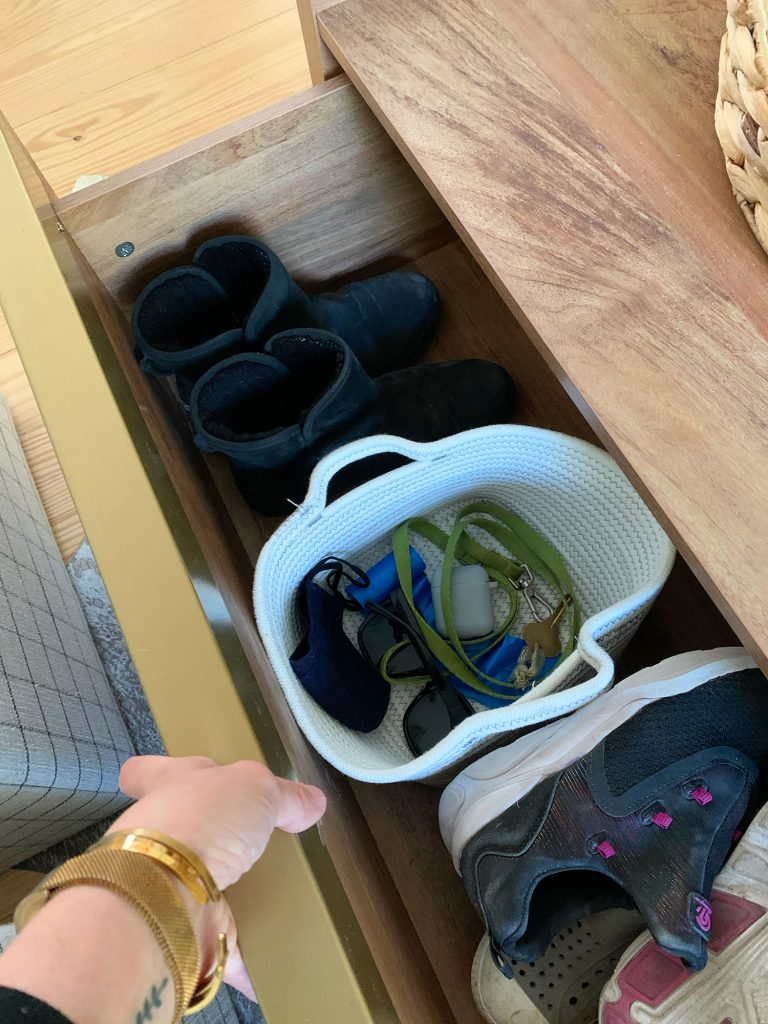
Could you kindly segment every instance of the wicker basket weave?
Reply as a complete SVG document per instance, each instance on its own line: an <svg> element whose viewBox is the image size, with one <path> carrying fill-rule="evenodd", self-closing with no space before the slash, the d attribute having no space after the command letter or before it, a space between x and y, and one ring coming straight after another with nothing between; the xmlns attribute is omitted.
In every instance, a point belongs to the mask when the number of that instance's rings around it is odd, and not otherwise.
<svg viewBox="0 0 768 1024"><path fill-rule="evenodd" d="M765 0L728 0L727 28L721 43L718 92L716 101L715 126L726 160L726 169L738 203L763 248L768 252L768 10Z"/></svg>

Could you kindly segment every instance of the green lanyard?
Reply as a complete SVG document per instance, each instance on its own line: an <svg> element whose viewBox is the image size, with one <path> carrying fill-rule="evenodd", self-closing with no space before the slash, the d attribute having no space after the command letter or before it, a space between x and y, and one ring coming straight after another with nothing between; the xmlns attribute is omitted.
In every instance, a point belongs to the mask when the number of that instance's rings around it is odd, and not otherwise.
<svg viewBox="0 0 768 1024"><path fill-rule="evenodd" d="M475 690L498 697L500 688L518 691L518 683L489 676L476 667L456 632L452 611L451 574L455 561L480 564L509 596L510 608L501 626L489 635L471 642L485 645L473 658L478 658L502 641L509 631L519 606L518 594L522 589L533 611L533 597L527 593L532 574L546 580L565 604L568 626L568 638L560 656L560 662L573 651L580 622L580 612L571 578L560 553L519 516L490 501L476 501L460 510L450 535L423 517L414 517L399 525L394 532L392 544L400 587L419 624L429 650L450 673ZM445 551L440 597L448 640L428 624L415 605L409 551L411 531ZM507 554L485 547L466 532L469 526L481 529L496 541ZM482 680L493 682L496 689L492 691Z"/></svg>

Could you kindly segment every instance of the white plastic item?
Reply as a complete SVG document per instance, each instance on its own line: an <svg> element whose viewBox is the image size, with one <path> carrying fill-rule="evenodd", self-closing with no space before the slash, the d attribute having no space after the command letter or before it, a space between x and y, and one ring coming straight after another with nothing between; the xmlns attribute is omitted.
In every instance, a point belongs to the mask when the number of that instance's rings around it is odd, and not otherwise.
<svg viewBox="0 0 768 1024"><path fill-rule="evenodd" d="M457 564L452 567L451 578L451 607L456 635L461 639L471 639L481 637L493 631L495 623L490 581L487 573L483 566L470 564ZM442 596L441 591L444 567L442 563L430 576L432 599L435 616L435 627L442 636L448 636L448 631L443 613Z"/></svg>
<svg viewBox="0 0 768 1024"><path fill-rule="evenodd" d="M363 781L381 783L429 779L479 754L505 734L547 722L589 702L614 682L614 660L635 632L671 570L675 549L610 455L586 442L555 432L517 425L496 425L472 430L426 445L383 434L354 442L327 455L314 469L305 501L276 531L263 548L256 567L254 601L256 621L278 681L297 722L312 746L341 772ZM575 651L531 691L509 706L471 715L430 751L414 758L403 741L402 715L419 688L407 685L394 686L388 711L380 727L367 735L350 730L325 713L303 689L288 660L302 635L295 602L297 586L307 571L324 556L337 555L367 568L390 551L392 530L405 519L422 514L448 531L461 507L479 498L494 501L519 514L565 557L584 616ZM413 460L327 504L327 487L336 473L352 462L389 451ZM442 555L413 538L432 573Z"/></svg>

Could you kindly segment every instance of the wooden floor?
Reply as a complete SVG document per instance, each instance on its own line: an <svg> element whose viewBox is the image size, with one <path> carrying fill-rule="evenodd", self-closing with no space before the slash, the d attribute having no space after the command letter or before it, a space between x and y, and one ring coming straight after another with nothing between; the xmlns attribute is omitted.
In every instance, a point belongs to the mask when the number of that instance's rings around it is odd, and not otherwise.
<svg viewBox="0 0 768 1024"><path fill-rule="evenodd" d="M68 194L80 174L108 175L310 86L310 79L294 0L114 0L103 6L86 0L0 0L0 107L58 194ZM64 557L71 555L82 540L82 529L7 326L0 313L0 390L8 399L34 477Z"/></svg>

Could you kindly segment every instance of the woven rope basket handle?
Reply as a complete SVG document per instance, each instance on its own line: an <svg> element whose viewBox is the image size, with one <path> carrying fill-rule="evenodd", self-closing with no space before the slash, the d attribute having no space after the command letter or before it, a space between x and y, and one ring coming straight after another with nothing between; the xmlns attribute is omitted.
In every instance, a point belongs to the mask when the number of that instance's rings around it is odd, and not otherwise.
<svg viewBox="0 0 768 1024"><path fill-rule="evenodd" d="M726 159L726 168L733 190L741 209L763 248L768 252L768 12L765 0L727 0L728 11L725 32L721 43L718 90L715 115L715 127Z"/></svg>

